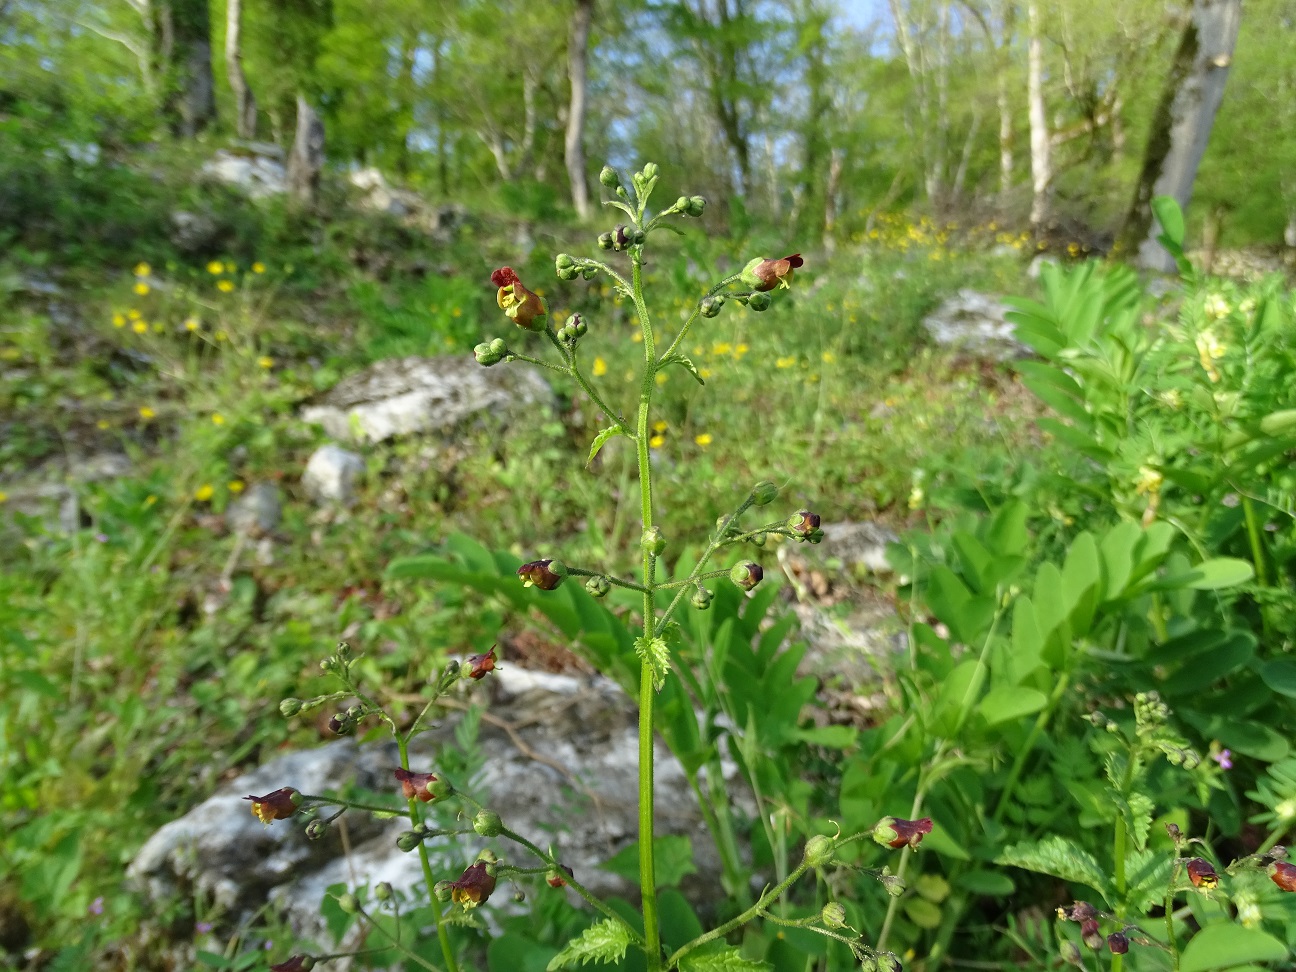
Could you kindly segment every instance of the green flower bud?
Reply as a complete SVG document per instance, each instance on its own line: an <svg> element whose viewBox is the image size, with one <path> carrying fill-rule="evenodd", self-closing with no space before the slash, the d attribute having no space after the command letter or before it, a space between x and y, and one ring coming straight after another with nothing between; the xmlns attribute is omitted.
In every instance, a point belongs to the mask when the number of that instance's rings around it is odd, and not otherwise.
<svg viewBox="0 0 1296 972"><path fill-rule="evenodd" d="M498 837L503 830L503 825L500 816L493 811L483 809L476 814L473 821L473 828L481 837Z"/></svg>
<svg viewBox="0 0 1296 972"><path fill-rule="evenodd" d="M679 196L672 209L680 213L687 213L689 202L689 197L683 196Z"/></svg>
<svg viewBox="0 0 1296 972"><path fill-rule="evenodd" d="M354 704L346 709L346 714L349 719L356 720L360 719L364 714L364 709L362 705L358 704Z"/></svg>
<svg viewBox="0 0 1296 972"><path fill-rule="evenodd" d="M484 862L492 867L488 869L490 873L494 873L493 865L497 863L499 859L494 852L487 848L479 851L475 861Z"/></svg>
<svg viewBox="0 0 1296 972"><path fill-rule="evenodd" d="M643 179L646 181L657 177L659 170L658 164L654 162L647 162L644 167L641 174Z"/></svg>
<svg viewBox="0 0 1296 972"><path fill-rule="evenodd" d="M587 281L593 280L597 274L597 267L589 266L582 269L581 274L582 278Z"/></svg>
<svg viewBox="0 0 1296 972"><path fill-rule="evenodd" d="M699 585L695 590L691 598L691 604L695 609L703 611L708 610L711 605L713 595L711 591Z"/></svg>
<svg viewBox="0 0 1296 972"><path fill-rule="evenodd" d="M380 901L389 901L393 896L393 888L390 882L383 881L377 884L374 889L375 898Z"/></svg>
<svg viewBox="0 0 1296 972"><path fill-rule="evenodd" d="M832 838L822 835L814 835L806 842L804 853L804 862L811 867L822 867L831 863L835 854L835 843Z"/></svg>
<svg viewBox="0 0 1296 972"><path fill-rule="evenodd" d="M600 172L599 176L599 180L602 185L607 188L613 189L620 185L621 182L620 177L616 170L610 166L605 165Z"/></svg>
<svg viewBox="0 0 1296 972"><path fill-rule="evenodd" d="M763 570L761 566L750 561L746 561L735 565L730 571L730 578L733 583L747 592L755 588L763 578Z"/></svg>
<svg viewBox="0 0 1296 972"><path fill-rule="evenodd" d="M771 503L779 496L779 487L774 483L770 481L761 481L754 486L751 493L754 506L762 507Z"/></svg>
<svg viewBox="0 0 1296 972"><path fill-rule="evenodd" d="M285 718L290 718L296 715L302 710L304 703L299 698L284 698L279 705L279 711Z"/></svg>
<svg viewBox="0 0 1296 972"><path fill-rule="evenodd" d="M614 236L610 231L599 235L597 241L600 248L606 250L613 250L615 243Z"/></svg>
<svg viewBox="0 0 1296 972"><path fill-rule="evenodd" d="M320 839L327 833L328 825L324 820L316 818L308 822L305 828L304 833L308 840L316 840Z"/></svg>
<svg viewBox="0 0 1296 972"><path fill-rule="evenodd" d="M601 576L590 577L586 582L585 587L587 592L592 596L598 598L606 597L610 590L611 584L608 578L600 575Z"/></svg>
<svg viewBox="0 0 1296 972"><path fill-rule="evenodd" d="M570 254L564 253L559 253L555 259L555 265L557 270L561 270L570 268L576 265L576 261Z"/></svg>
<svg viewBox="0 0 1296 972"><path fill-rule="evenodd" d="M631 240L634 245L642 245L646 239L646 235L645 231L639 228L636 228L631 235Z"/></svg>
<svg viewBox="0 0 1296 972"><path fill-rule="evenodd" d="M757 533L750 536L748 542L749 542L758 547L762 547L766 544L767 537L767 533Z"/></svg>
<svg viewBox="0 0 1296 972"><path fill-rule="evenodd" d="M762 312L768 309L772 304L772 299L768 293L758 292L751 295L748 301L748 305L753 311Z"/></svg>
<svg viewBox="0 0 1296 972"><path fill-rule="evenodd" d="M903 972L903 967L901 961L893 952L879 953L876 958L878 972Z"/></svg>
<svg viewBox="0 0 1296 972"><path fill-rule="evenodd" d="M505 359L508 355L507 347L503 339L497 338L489 342L478 344L474 349L474 355L478 363L486 367L496 364Z"/></svg>
<svg viewBox="0 0 1296 972"><path fill-rule="evenodd" d="M557 270L556 274L559 279L566 281L574 281L581 271L576 266Z"/></svg>
<svg viewBox="0 0 1296 972"><path fill-rule="evenodd" d="M348 914L356 914L359 910L359 902L354 894L349 892L343 894L337 899L337 903L340 910Z"/></svg>
<svg viewBox="0 0 1296 972"><path fill-rule="evenodd" d="M685 210L687 216L695 218L700 218L703 214L704 209L706 202L704 197L696 195L688 198L688 204Z"/></svg>
<svg viewBox="0 0 1296 972"><path fill-rule="evenodd" d="M718 316L724 306L725 300L724 296L717 295L705 298L700 305L700 313L702 317L710 319Z"/></svg>
<svg viewBox="0 0 1296 972"><path fill-rule="evenodd" d="M883 873L879 879L889 896L894 897L900 897L904 892L906 888L906 884L903 878L898 875L890 874L888 869L884 869Z"/></svg>
<svg viewBox="0 0 1296 972"><path fill-rule="evenodd" d="M444 669L441 671L437 680L438 690L444 692L459 679L461 672L461 663L456 659L448 662Z"/></svg>
<svg viewBox="0 0 1296 972"><path fill-rule="evenodd" d="M664 550L666 546L666 541L664 536L658 527L654 526L642 534L641 541L641 548L654 556L660 555Z"/></svg>
<svg viewBox="0 0 1296 972"><path fill-rule="evenodd" d="M846 927L846 912L844 906L837 902L830 902L822 908L820 918L826 928L833 929L838 929Z"/></svg>
<svg viewBox="0 0 1296 972"><path fill-rule="evenodd" d="M453 890L452 886L453 882L443 880L438 882L434 885L433 892L439 902L445 903L451 900Z"/></svg>

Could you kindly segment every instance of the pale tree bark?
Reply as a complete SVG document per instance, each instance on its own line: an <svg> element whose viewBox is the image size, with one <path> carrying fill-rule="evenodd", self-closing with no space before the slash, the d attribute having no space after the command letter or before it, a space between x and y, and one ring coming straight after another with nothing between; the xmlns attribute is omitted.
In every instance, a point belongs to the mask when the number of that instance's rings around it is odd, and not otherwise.
<svg viewBox="0 0 1296 972"><path fill-rule="evenodd" d="M564 147L564 157L573 205L581 221L587 221L593 216L586 172L586 163L583 138L587 101L587 71L589 38L594 4L594 0L575 0L571 22L568 52L568 72L570 84L570 97Z"/></svg>
<svg viewBox="0 0 1296 972"><path fill-rule="evenodd" d="M1193 184L1222 98L1237 39L1242 0L1193 0L1191 17L1186 24L1153 120L1139 182L1118 243L1127 253L1137 250L1135 261L1146 268L1169 272L1176 268L1172 257L1156 239L1161 229L1154 225L1149 203L1158 196L1172 196L1185 211L1190 200Z"/></svg>
<svg viewBox="0 0 1296 972"><path fill-rule="evenodd" d="M308 100L299 93L296 99L297 117L295 138L288 164L287 179L290 193L299 200L312 205L317 198L320 179L325 157L325 129L322 121Z"/></svg>
<svg viewBox="0 0 1296 972"><path fill-rule="evenodd" d="M841 184L845 161L845 151L835 147L831 152L825 192L823 230L823 244L826 252L831 253L835 250L835 231L838 213L838 196L841 190Z"/></svg>
<svg viewBox="0 0 1296 972"><path fill-rule="evenodd" d="M1028 87L1032 189L1032 203L1030 213L1031 226L1040 227L1047 218L1052 175L1047 113L1043 90L1043 55L1038 4L1033 0L1027 2L1028 34Z"/></svg>
<svg viewBox="0 0 1296 972"><path fill-rule="evenodd" d="M225 51L225 59L230 86L234 94L236 106L236 132L239 138L249 140L255 138L257 118L257 103L242 67L241 28L242 0L227 0Z"/></svg>

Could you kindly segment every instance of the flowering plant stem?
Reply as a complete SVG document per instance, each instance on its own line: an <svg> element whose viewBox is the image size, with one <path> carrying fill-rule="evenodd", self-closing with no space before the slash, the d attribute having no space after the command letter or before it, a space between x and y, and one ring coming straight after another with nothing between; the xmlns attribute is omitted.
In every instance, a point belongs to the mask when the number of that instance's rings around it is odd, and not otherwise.
<svg viewBox="0 0 1296 972"><path fill-rule="evenodd" d="M645 650L641 663L638 748L639 869L645 937L644 943L648 972L658 972L662 969L657 907L654 846L654 749L653 715L656 690L655 675L649 652ZM645 533L652 528L654 519L649 441L651 435L650 412L657 368L653 330L642 291L642 252L638 246L632 250L632 296L642 332L645 361L637 414L636 442L641 501L642 526ZM656 637L655 568L656 555L646 547L643 553L643 638L646 647Z"/></svg>
<svg viewBox="0 0 1296 972"><path fill-rule="evenodd" d="M458 972L459 967L449 939L443 904L432 891L436 883L425 844L420 841L417 849L428 893L433 922L445 962L447 972ZM408 753L409 734L396 733L401 768L408 772L410 768ZM411 822L416 825L422 822L422 811L416 797L409 797L408 802L408 809Z"/></svg>

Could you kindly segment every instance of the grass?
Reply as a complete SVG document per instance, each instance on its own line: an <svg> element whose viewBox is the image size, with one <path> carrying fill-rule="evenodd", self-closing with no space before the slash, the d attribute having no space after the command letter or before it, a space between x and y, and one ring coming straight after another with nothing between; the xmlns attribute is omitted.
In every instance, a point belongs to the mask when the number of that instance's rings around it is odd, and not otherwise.
<svg viewBox="0 0 1296 972"><path fill-rule="evenodd" d="M63 274L65 292L52 304L17 285L34 271L30 253L0 269L11 285L0 322L0 359L11 378L0 393L6 433L0 451L0 489L15 496L33 468L55 469L61 456L111 449L130 455L134 471L120 479L76 485L84 528L64 536L0 505L0 640L3 644L1 739L0 927L17 949L79 941L86 914L105 908L86 949L138 936L142 906L122 890L123 867L150 832L205 798L222 780L285 747L317 744L320 727L293 728L276 714L278 700L315 690L320 656L342 635L370 653L365 662L400 690L414 690L446 652L478 651L526 622L487 604L465 613L455 592L382 584L385 563L459 531L524 555L633 560L635 500L621 494L633 462L623 443L610 443L591 470L578 473L600 419L588 402L564 396L557 411L505 431L473 430L442 449L407 439L367 449L371 470L353 510L319 512L300 495L296 479L322 434L295 419L298 403L376 358L400 354L464 353L485 336L527 342L496 315L486 274L507 246L497 238L431 256L454 267L451 274L409 272L409 253L385 248L401 234L380 221L340 226L320 253L248 253L127 268L102 265L93 254ZM968 284L1019 291L1024 284L1018 257L926 238L902 248L875 239L799 274L794 292L763 315L730 304L687 348L707 387L679 368L668 373L665 415L654 450L663 532L678 537L708 523L760 477L790 484L790 496L832 521L869 517L906 525L925 515L926 498L949 474L1029 447L1032 409L1007 371L936 351L924 344L918 322L942 295ZM591 324L583 349L610 381L628 371L639 356L626 309L604 287L545 284L558 319L579 309ZM735 264L763 248L752 242L686 240L658 257L648 284L666 331L706 266ZM284 520L260 555L224 530L219 515L241 492L262 481L284 492ZM381 274L346 263L360 241L383 268ZM536 259L528 279L552 281L552 269ZM559 226L574 252L590 248Z"/></svg>

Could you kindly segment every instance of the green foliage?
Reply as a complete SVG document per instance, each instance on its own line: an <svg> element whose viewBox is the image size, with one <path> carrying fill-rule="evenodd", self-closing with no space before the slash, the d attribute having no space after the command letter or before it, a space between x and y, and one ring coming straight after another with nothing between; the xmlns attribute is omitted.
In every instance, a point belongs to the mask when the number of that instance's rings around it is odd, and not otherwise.
<svg viewBox="0 0 1296 972"><path fill-rule="evenodd" d="M588 928L578 937L569 942L546 966L547 972L592 963L608 963L620 961L631 941L623 924L611 921L602 921Z"/></svg>

